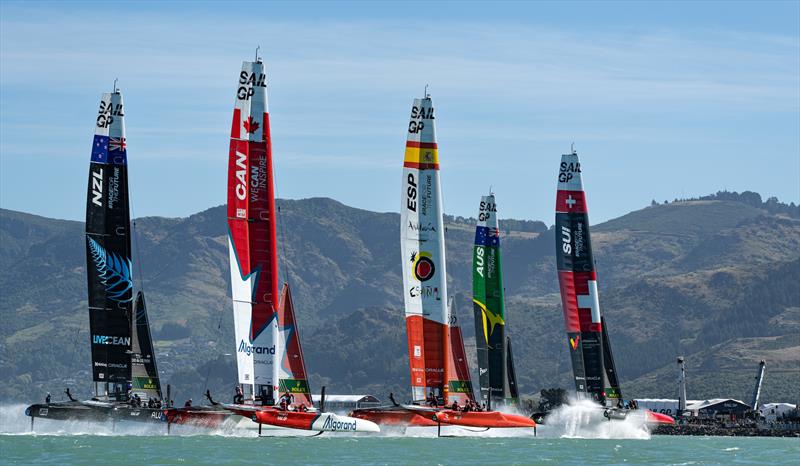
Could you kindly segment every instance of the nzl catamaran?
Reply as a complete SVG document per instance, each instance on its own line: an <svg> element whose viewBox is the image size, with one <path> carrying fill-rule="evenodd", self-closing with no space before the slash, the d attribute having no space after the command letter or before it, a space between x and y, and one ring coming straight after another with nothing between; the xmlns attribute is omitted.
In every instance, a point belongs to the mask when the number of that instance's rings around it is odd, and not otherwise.
<svg viewBox="0 0 800 466"><path fill-rule="evenodd" d="M94 396L90 400L78 401L67 391L68 401L32 405L26 409L26 414L31 417L31 428L35 418L66 420L112 421L121 420L161 422L162 396L143 292L139 290L134 304L133 264L131 258L131 237L123 95L115 86L114 92L103 94L97 114L88 181L85 239L86 243L92 377L94 384Z"/></svg>
<svg viewBox="0 0 800 466"><path fill-rule="evenodd" d="M459 329L451 323L451 315L447 292L444 234L440 185L438 148L435 135L435 121L432 100L426 93L425 97L414 101L408 128L402 180L400 232L405 310L412 398L412 403L352 411L352 416L382 424L405 426L430 426L453 425L488 428L497 427L534 427L535 423L527 417L495 411L483 411L452 409L454 403L474 402L474 397Z"/></svg>
<svg viewBox="0 0 800 466"><path fill-rule="evenodd" d="M576 390L579 398L592 399L602 407L604 418L611 420L623 420L632 412L623 405L619 381L612 353L605 320L600 309L596 270L591 245L586 198L582 183L582 171L577 153L573 150L568 154L562 155L558 179L555 221L556 260L566 331ZM674 424L672 417L643 409L645 422Z"/></svg>
<svg viewBox="0 0 800 466"><path fill-rule="evenodd" d="M289 285L284 284L279 295L276 215L267 93L267 77L263 62L257 58L255 62L244 62L238 80L229 149L228 182L228 217L230 266L238 376L237 394L231 404L214 402L211 408L181 408L169 411L167 416L175 422L194 422L209 425L222 421L218 417L221 412L238 414L257 423L260 432L262 424L286 428L317 431L357 431L376 432L380 429L372 422L319 411L313 406Z"/></svg>

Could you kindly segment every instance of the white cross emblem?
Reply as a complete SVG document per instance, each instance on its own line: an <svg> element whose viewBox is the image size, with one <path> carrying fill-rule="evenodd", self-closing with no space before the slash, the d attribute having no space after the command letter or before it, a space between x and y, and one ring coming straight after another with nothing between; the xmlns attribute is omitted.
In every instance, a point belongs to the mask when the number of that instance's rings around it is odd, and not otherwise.
<svg viewBox="0 0 800 466"><path fill-rule="evenodd" d="M572 208L573 206L577 201L572 198L571 193L568 198L565 201L568 206L568 208Z"/></svg>
<svg viewBox="0 0 800 466"><path fill-rule="evenodd" d="M588 280L588 295L577 295L577 303L579 308L587 308L591 309L592 322L597 324L601 323L599 301L598 297L597 282L594 280Z"/></svg>

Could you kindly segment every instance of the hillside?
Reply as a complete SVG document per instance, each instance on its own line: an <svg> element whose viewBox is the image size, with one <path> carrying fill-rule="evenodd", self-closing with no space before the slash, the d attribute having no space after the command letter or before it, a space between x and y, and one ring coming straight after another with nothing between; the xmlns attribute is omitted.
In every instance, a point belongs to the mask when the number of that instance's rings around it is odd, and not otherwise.
<svg viewBox="0 0 800 466"><path fill-rule="evenodd" d="M800 375L800 224L793 211L729 196L650 206L592 228L601 295L626 396L674 397L675 356L687 356L691 397L748 396L758 359L768 360L764 400L796 401ZM278 200L281 273L291 283L302 330L301 338L315 390L324 382L331 392L407 393L407 366L397 238L399 215L351 208L329 199ZM0 394L4 400L32 401L69 383L77 394L88 394L89 355L82 223L51 219L0 209L0 372L3 378ZM197 400L205 387L226 394L231 391L234 370L225 213L223 207L215 207L186 218L142 218L135 221L134 270L147 295L160 369L176 391L176 400L190 395ZM541 222L501 221L509 325L522 392L531 393L552 386L570 387L569 370L553 255L554 233ZM448 287L455 293L469 349L475 346L472 332L470 266L474 219L447 217Z"/></svg>

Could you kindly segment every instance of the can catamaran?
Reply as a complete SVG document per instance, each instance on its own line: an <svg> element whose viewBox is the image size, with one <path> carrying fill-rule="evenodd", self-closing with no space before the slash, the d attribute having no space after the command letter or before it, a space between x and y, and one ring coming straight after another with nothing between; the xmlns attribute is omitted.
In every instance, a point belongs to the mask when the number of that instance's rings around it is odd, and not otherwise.
<svg viewBox="0 0 800 466"><path fill-rule="evenodd" d="M536 423L523 416L493 412L459 410L444 408L454 402L461 403L474 400L462 344L459 330L454 331L448 306L442 200L440 189L438 147L436 142L434 109L431 98L427 94L421 99L415 99L408 128L402 178L400 231L403 285L412 399L410 404L355 410L353 416L383 424L407 426L438 426L445 424L481 427L533 427Z"/></svg>
<svg viewBox="0 0 800 466"><path fill-rule="evenodd" d="M483 196L480 203L473 250L473 304L481 397L490 408L510 404L518 404L518 396L511 353L510 340L505 334L505 316L504 293L500 247L500 234L495 195L491 193L487 196Z"/></svg>
<svg viewBox="0 0 800 466"><path fill-rule="evenodd" d="M625 419L630 411L624 407L618 378L607 332L607 327L600 308L596 272L591 246L586 198L582 185L581 168L577 153L573 150L568 154L562 155L558 179L555 222L556 259L568 347L571 359L576 390L579 397L595 400L604 410L604 416L609 419ZM645 411L647 423L675 423L670 416Z"/></svg>
<svg viewBox="0 0 800 466"><path fill-rule="evenodd" d="M176 409L168 413L168 417L177 421L209 420L206 424L213 423L220 408L253 420L261 428L261 424L296 429L319 431L379 431L378 426L368 421L317 411L313 405L289 285L285 283L279 296L279 286L274 183L265 67L260 59L253 62L244 62L238 79L229 150L228 187L228 217L230 266L239 393L231 404L213 402L217 409L193 410Z"/></svg>
<svg viewBox="0 0 800 466"><path fill-rule="evenodd" d="M69 420L128 420L161 422L161 410L153 406L148 407L148 400L156 400L156 405L161 406L161 392L143 292L138 293L134 307L133 264L131 258L131 237L123 95L115 88L113 92L103 94L97 116L89 172L86 217L86 243L92 377L94 384L94 398L86 401L76 401L67 390L70 401L31 405L25 413L33 418Z"/></svg>

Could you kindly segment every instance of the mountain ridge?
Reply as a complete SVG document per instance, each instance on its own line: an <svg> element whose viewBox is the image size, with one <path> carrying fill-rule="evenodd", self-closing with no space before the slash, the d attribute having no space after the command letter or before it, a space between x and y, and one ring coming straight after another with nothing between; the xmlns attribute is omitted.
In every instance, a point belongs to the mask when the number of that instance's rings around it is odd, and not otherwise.
<svg viewBox="0 0 800 466"><path fill-rule="evenodd" d="M768 357L764 397L791 398L800 378L800 298L792 286L800 281L800 222L784 204L771 203L773 213L750 197L747 202L734 199L700 199L653 205L591 227L601 295L625 396L675 396L668 382L676 355L686 355L690 378L698 360L694 398L743 395L752 388L741 386L750 371L727 362L726 351L744 365L751 363L750 353ZM278 200L281 277L291 284L301 329L301 338L313 386L328 385L329 392L407 393L408 377L398 241L399 214L356 209L325 197L299 200ZM81 393L88 392L88 327L82 223L0 209L0 316L0 371L7 382L0 389L2 398L24 401L68 383ZM183 218L145 217L134 219L134 279L146 289L159 364L165 382L172 382L176 396L199 397L204 387L227 394L234 380L233 335L230 308L225 209L219 205ZM554 231L541 221L503 220L501 224L508 320L523 394L554 386L571 388L553 251ZM456 297L469 354L474 353L470 271L474 219L447 216L448 285ZM14 348L33 348L37 351L18 351Z"/></svg>

